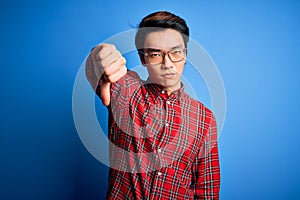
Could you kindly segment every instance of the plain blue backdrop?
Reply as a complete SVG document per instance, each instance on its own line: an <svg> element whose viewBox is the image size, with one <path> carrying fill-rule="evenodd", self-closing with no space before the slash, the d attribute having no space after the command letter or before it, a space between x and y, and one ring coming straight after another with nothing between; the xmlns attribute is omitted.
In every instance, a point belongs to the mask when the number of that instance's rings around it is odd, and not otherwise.
<svg viewBox="0 0 300 200"><path fill-rule="evenodd" d="M300 147L298 143L300 136L299 126L300 58L300 1L217 1L213 0L183 1L174 0L154 1L99 1L59 0L53 1L12 1L1 1L0 11L1 79L0 118L1 122L0 143L0 200L28 199L33 200L104 199L107 182L107 167L92 157L81 143L74 125L72 114L72 90L77 71L92 46L115 34L129 29L138 23L140 19L151 12L159 10L168 10L185 18L191 30L191 37L200 43L208 52L218 67L223 79L227 95L227 114L224 128L219 143L222 179L221 200L293 200L300 199ZM202 96L200 91L196 96L210 106L206 95ZM100 113L97 117L107 117ZM191 83L196 85L197 81Z"/></svg>

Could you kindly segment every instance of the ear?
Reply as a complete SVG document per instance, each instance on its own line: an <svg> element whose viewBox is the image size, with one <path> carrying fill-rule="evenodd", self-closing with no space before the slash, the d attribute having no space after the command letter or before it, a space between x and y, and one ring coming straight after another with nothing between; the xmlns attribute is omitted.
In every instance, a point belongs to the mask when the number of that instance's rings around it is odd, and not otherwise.
<svg viewBox="0 0 300 200"><path fill-rule="evenodd" d="M146 67L145 64L146 64L144 55L142 55L144 54L139 51L138 52L139 56L141 62L144 67Z"/></svg>

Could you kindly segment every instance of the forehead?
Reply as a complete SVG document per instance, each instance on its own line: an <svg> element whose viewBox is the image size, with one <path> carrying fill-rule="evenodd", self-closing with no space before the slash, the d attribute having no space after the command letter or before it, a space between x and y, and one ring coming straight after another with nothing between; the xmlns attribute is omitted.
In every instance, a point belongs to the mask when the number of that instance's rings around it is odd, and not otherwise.
<svg viewBox="0 0 300 200"><path fill-rule="evenodd" d="M181 33L175 30L171 29L164 29L161 31L157 31L149 33L146 37L144 41L144 48L163 49L167 50L171 49L175 47L184 47L184 41L182 36Z"/></svg>

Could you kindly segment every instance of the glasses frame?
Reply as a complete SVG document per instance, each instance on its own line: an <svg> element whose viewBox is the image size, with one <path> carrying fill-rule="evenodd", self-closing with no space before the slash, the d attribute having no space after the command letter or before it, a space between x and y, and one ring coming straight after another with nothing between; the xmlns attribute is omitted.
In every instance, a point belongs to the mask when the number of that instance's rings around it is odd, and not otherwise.
<svg viewBox="0 0 300 200"><path fill-rule="evenodd" d="M171 55L170 57L170 52L175 51L177 50L175 49L174 49L167 51L168 52L161 50L163 49L151 49L154 50L154 52L157 52L162 53L162 61L159 63L148 63L152 65L162 64L164 62L166 54L167 56L168 54L168 58L174 63L177 63L182 61L186 58L187 48L182 48L184 49L179 49L182 50L184 53L184 58L183 56L181 60L175 60L177 61L172 60ZM137 51L139 52L145 56L148 57L149 52L145 52L145 49L142 49ZM147 48L150 49L152 48Z"/></svg>

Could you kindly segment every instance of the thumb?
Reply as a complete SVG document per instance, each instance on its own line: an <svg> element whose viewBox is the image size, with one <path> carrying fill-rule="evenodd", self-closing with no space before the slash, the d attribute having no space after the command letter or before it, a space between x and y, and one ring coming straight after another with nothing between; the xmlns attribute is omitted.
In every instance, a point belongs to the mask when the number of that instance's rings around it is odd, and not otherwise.
<svg viewBox="0 0 300 200"><path fill-rule="evenodd" d="M110 103L110 87L111 83L107 82L105 82L101 88L101 97L102 103L106 106L108 106Z"/></svg>

